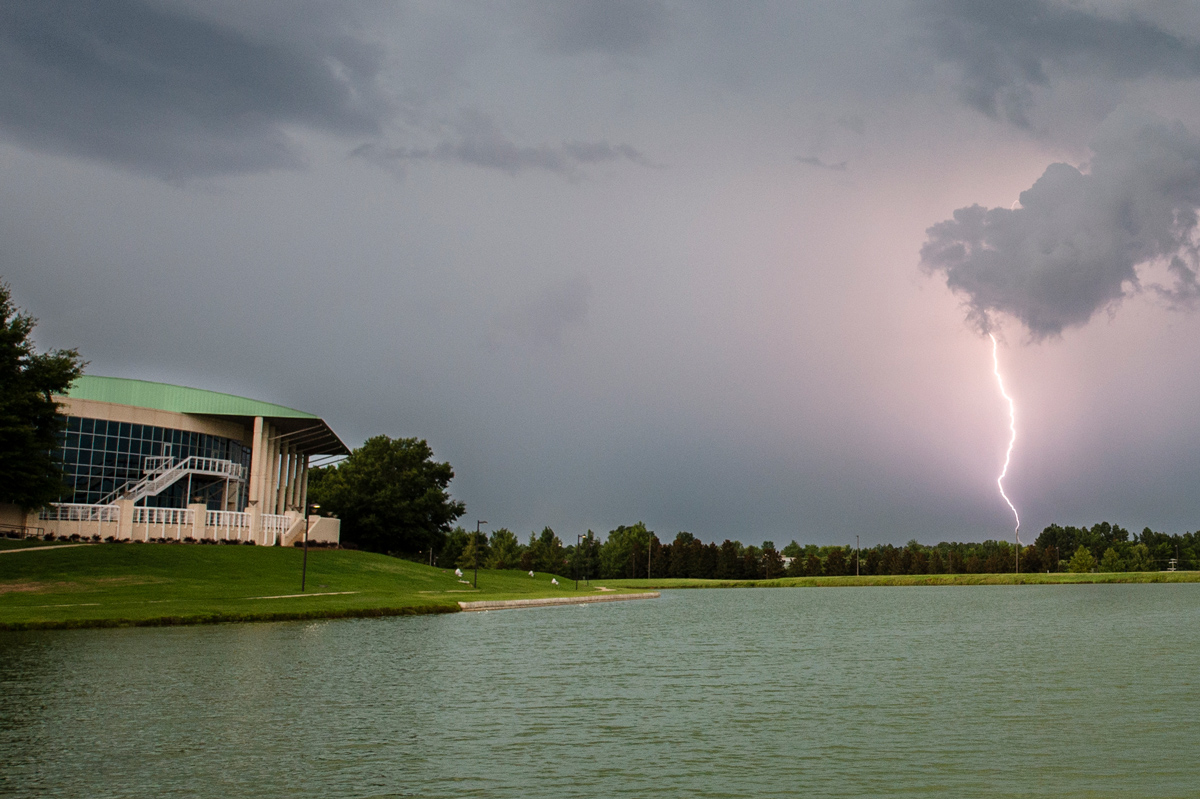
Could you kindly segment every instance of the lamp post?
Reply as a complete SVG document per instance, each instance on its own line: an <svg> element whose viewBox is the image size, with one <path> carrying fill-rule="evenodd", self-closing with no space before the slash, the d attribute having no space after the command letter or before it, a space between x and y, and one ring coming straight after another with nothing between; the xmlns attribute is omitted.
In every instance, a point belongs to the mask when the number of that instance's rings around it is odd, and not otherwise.
<svg viewBox="0 0 1200 799"><path fill-rule="evenodd" d="M577 544L575 552L575 590L578 591L579 575L579 566L581 558L581 543L583 538L583 534L577 534Z"/></svg>
<svg viewBox="0 0 1200 799"><path fill-rule="evenodd" d="M301 592L305 592L308 542L308 537L310 525L310 518L311 512L319 509L320 504L312 503L306 506L305 519L305 526L303 544L302 579Z"/></svg>
<svg viewBox="0 0 1200 799"><path fill-rule="evenodd" d="M474 561L474 569L473 588L477 588L477 581L479 553L479 543L480 527L482 524L489 523L485 520L481 521L477 520L477 528L474 542L475 546Z"/></svg>

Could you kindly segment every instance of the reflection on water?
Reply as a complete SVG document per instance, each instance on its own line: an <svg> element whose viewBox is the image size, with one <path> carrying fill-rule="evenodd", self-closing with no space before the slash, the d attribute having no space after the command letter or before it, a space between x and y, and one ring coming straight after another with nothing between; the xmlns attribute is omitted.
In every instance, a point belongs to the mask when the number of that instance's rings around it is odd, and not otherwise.
<svg viewBox="0 0 1200 799"><path fill-rule="evenodd" d="M0 794L16 796L362 797L823 796L1067 797L1194 796L1200 781L1200 698L1195 685L1200 638L1200 585L786 589L664 592L658 601L378 620L0 634Z"/></svg>

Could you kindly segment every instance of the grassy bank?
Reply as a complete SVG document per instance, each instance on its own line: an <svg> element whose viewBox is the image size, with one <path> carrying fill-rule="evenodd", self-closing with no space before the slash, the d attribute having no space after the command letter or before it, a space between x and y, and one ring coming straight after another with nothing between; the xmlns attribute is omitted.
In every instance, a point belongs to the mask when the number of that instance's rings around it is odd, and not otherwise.
<svg viewBox="0 0 1200 799"><path fill-rule="evenodd" d="M905 586L990 585L1095 584L1100 583L1174 583L1200 582L1200 571L1176 572L1140 572L1076 574L1072 573L984 574L946 574L784 578L769 580L717 580L680 578L630 579L605 581L606 586L631 589L722 588L795 587Z"/></svg>
<svg viewBox="0 0 1200 799"><path fill-rule="evenodd" d="M550 584L551 575L509 571L479 570L479 590L461 581L450 571L374 554L341 550L311 549L308 555L307 593L299 596L302 551L294 548L140 544L101 544L0 554L0 629L24 629L158 625L420 614L458 611L458 600L539 598L598 593L595 585L574 590L574 583L560 577L558 587Z"/></svg>

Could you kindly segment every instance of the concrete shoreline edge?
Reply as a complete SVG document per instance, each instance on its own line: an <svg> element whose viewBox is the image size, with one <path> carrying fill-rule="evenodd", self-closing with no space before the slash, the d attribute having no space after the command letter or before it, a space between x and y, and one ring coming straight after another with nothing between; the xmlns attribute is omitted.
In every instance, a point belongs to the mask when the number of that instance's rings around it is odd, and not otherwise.
<svg viewBox="0 0 1200 799"><path fill-rule="evenodd" d="M568 605L590 604L594 603L659 598L661 593L654 591L637 593L590 595L575 597L553 597L529 599L502 600L458 601L459 609L467 612Z"/></svg>

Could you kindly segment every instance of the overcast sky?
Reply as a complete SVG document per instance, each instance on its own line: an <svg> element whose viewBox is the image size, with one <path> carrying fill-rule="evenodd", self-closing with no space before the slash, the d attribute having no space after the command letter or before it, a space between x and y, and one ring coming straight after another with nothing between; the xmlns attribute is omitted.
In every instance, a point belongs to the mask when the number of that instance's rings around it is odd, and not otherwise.
<svg viewBox="0 0 1200 799"><path fill-rule="evenodd" d="M1048 524L1114 523L1177 532L1200 528L1200 321L1195 306L1200 175L1200 6L1190 0L710 2L599 0L592 2L70 2L2 0L0 21L0 273L38 325L41 348L79 347L94 374L167 381L261 399L321 414L351 447L376 434L423 437L457 471L452 491L476 518L525 534L549 524L564 538L643 520L664 539L684 529L707 541L853 543L1012 538L1012 517L995 486L1008 440L1008 414L992 373L990 331L1017 409L1018 436L1006 486L1022 517L1025 542Z"/></svg>

